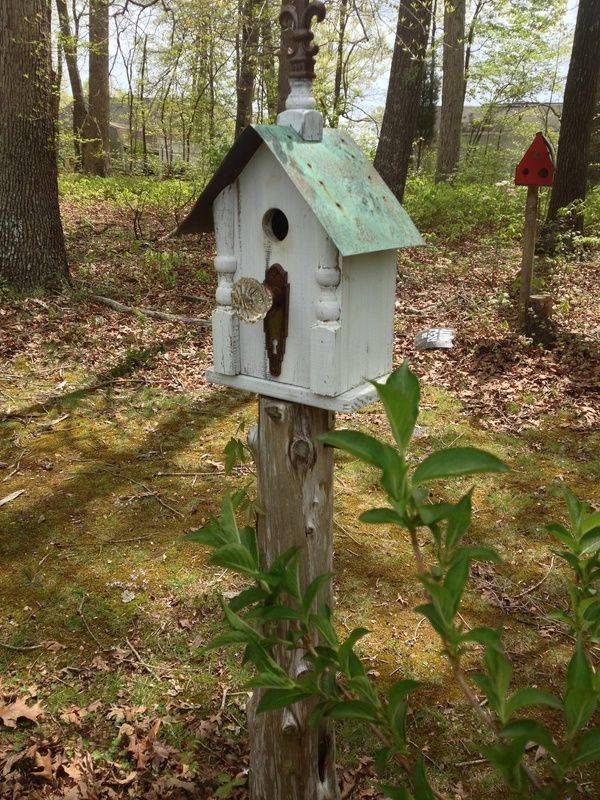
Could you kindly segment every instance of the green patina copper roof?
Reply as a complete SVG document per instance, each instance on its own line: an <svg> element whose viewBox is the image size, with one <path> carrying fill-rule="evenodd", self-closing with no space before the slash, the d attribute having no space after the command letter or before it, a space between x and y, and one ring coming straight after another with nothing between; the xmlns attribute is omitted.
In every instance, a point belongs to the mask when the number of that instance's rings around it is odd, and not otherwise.
<svg viewBox="0 0 600 800"><path fill-rule="evenodd" d="M425 244L411 219L357 145L347 133L334 129L325 129L322 142L305 142L291 127L276 125L255 125L246 129L236 141L186 219L182 222L177 232L181 234L212 230L212 203L221 191L238 177L262 143L267 146L310 207L343 256L421 245Z"/></svg>

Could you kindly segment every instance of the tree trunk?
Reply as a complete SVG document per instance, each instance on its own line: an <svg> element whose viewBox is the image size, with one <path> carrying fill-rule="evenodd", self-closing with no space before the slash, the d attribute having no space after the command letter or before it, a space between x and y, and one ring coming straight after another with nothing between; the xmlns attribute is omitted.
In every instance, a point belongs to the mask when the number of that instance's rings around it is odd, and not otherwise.
<svg viewBox="0 0 600 800"><path fill-rule="evenodd" d="M401 203L403 198L410 159L418 123L425 59L431 15L431 0L425 0L415 6L410 0L401 0L386 103L380 136L374 163L376 168Z"/></svg>
<svg viewBox="0 0 600 800"><path fill-rule="evenodd" d="M260 7L259 0L243 0L240 9L242 30L241 35L239 58L239 65L237 85L237 102L235 134L236 139L248 124L252 123L252 114L257 67L257 61L259 33L259 25L258 12Z"/></svg>
<svg viewBox="0 0 600 800"><path fill-rule="evenodd" d="M73 131L73 143L76 160L76 168L81 169L81 142L83 130L87 114L87 110L82 82L77 59L77 51L78 47L76 37L71 31L69 15L66 0L56 0L56 4L64 53L73 99L72 125Z"/></svg>
<svg viewBox="0 0 600 800"><path fill-rule="evenodd" d="M464 100L464 78L465 60L464 56L465 38L465 0L445 0L444 21L442 102L436 170L436 181L448 180L456 171L459 163L462 115Z"/></svg>
<svg viewBox="0 0 600 800"><path fill-rule="evenodd" d="M338 28L338 34L335 75L334 80L334 88L331 118L331 127L338 127L340 117L343 109L342 98L343 71L344 69L344 54L345 36L348 19L348 0L340 0L340 4Z"/></svg>
<svg viewBox="0 0 600 800"><path fill-rule="evenodd" d="M547 215L547 224L557 220L558 210L585 198L590 145L600 73L600 3L596 0L580 0L570 62L565 89L558 147L556 172ZM577 211L570 218L570 226L578 230L583 229L583 215Z"/></svg>
<svg viewBox="0 0 600 800"><path fill-rule="evenodd" d="M261 55L261 63L265 92L269 122L275 122L278 111L278 79L277 75L273 39L273 23L269 5L265 3L261 21L261 38L262 42Z"/></svg>
<svg viewBox="0 0 600 800"><path fill-rule="evenodd" d="M280 113L285 110L285 104L290 91L289 78L289 60L286 54L287 47L289 46L289 31L282 27L280 37L279 65L278 76L278 97L277 112ZM281 5L281 10L288 4L288 0L282 0Z"/></svg>
<svg viewBox="0 0 600 800"><path fill-rule="evenodd" d="M20 289L53 288L69 277L58 200L55 103L54 84L51 73L51 0L0 0L0 281Z"/></svg>
<svg viewBox="0 0 600 800"><path fill-rule="evenodd" d="M109 93L109 0L90 0L89 15L90 46L89 61L89 97L88 112L84 128L85 141L83 149L83 166L85 173L104 177L110 173L109 134L110 98Z"/></svg>
<svg viewBox="0 0 600 800"><path fill-rule="evenodd" d="M279 555L293 547L299 547L300 563L300 582L302 590L318 575L332 570L333 450L313 440L333 427L334 419L332 412L260 396L258 430L251 431L250 442L257 461L259 495L264 511L258 518L258 542L263 566L270 565ZM255 709L261 693L256 691L249 706L250 756L250 800L339 800L335 770L335 751L333 726L330 720L325 720L314 730L307 725L313 704L298 703L289 708L256 715ZM284 669L298 676L304 669L302 656L278 649L273 655ZM331 604L331 586L326 586L319 593L317 604Z"/></svg>

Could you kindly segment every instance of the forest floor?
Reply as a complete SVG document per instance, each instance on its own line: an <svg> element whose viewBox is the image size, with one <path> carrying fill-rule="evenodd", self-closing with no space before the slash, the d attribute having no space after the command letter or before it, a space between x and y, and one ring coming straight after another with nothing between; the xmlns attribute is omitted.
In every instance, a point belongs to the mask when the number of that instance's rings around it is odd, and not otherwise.
<svg viewBox="0 0 600 800"><path fill-rule="evenodd" d="M113 311L89 297L97 293L133 306L208 318L213 301L212 238L153 243L132 237L132 219L107 198L62 199L74 287L61 295L24 299L0 295L0 798L247 798L246 676L237 653L201 650L221 627L219 598L240 589L225 572L209 564L205 549L182 538L217 510L224 491L252 478L249 462L226 474L223 450L231 436L241 437L256 415L254 398L207 384L203 374L210 361L209 331ZM518 242L506 241L488 228L449 241L431 230L428 249L405 252L400 259L396 330L396 362L406 357L421 377L424 396L414 457L441 446L473 444L490 450L512 465L508 475L476 480L472 541L492 543L505 559L501 565L474 564L464 615L467 624L502 623L517 678L551 690L561 684L571 640L548 613L567 604L564 575L542 525L565 518L559 487L564 482L589 503L600 504L600 453L598 252L554 262L548 288L557 299L558 344L550 352L513 333L513 288L519 261ZM451 798L503 797L495 776L479 757L477 722L449 681L435 635L412 609L422 600L408 543L394 531L362 525L358 513L381 500L374 473L346 456L338 457L335 478L336 619L341 633L361 624L372 631L362 646L382 687L399 674L423 681L427 703L410 711L410 739L424 753L430 779ZM344 798L373 798L371 753L357 724L339 729L339 774ZM415 332L433 326L452 327L457 334L453 350L415 353ZM337 423L388 434L383 410L375 404ZM157 237L172 224L163 209L149 205L135 220ZM581 774L580 798L600 796L600 775L590 770ZM454 498L465 482L439 493Z"/></svg>

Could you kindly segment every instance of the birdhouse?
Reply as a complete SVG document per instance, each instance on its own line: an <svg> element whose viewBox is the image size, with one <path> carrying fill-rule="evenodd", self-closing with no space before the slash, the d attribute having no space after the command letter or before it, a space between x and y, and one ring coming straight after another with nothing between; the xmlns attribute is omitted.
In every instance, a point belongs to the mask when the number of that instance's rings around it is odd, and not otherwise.
<svg viewBox="0 0 600 800"><path fill-rule="evenodd" d="M214 230L216 240L217 304L212 316L214 366L207 374L209 381L271 397L339 411L352 411L376 398L370 381L384 378L392 368L393 327L398 249L424 244L410 218L351 137L338 129L325 130L310 90L315 45L310 54L293 52L291 62L291 94L275 125L250 125L238 138L177 232L183 234ZM296 30L298 41L306 40L306 27Z"/></svg>
<svg viewBox="0 0 600 800"><path fill-rule="evenodd" d="M553 148L549 141L542 133L537 132L532 143L517 166L515 173L515 184L529 186L552 186L555 168Z"/></svg>

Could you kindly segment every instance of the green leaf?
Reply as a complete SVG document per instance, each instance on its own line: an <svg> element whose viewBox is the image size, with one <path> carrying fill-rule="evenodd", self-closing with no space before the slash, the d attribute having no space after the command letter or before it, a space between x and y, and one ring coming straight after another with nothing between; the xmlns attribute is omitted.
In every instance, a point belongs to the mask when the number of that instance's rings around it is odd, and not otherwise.
<svg viewBox="0 0 600 800"><path fill-rule="evenodd" d="M454 618L458 610L469 575L469 558L460 553L448 571L444 580L444 587L448 592L452 598L451 613L451 618Z"/></svg>
<svg viewBox="0 0 600 800"><path fill-rule="evenodd" d="M276 605L263 610L261 614L261 618L263 622L267 622L279 620L298 620L302 618L300 613L294 609L284 605Z"/></svg>
<svg viewBox="0 0 600 800"><path fill-rule="evenodd" d="M484 546L471 546L462 548L461 552L471 560L474 561L488 561L492 563L501 563L502 561L501 557L493 548Z"/></svg>
<svg viewBox="0 0 600 800"><path fill-rule="evenodd" d="M420 686L420 682L409 679L402 679L395 683L388 692L389 711L393 714L398 704L406 699L410 693L414 692Z"/></svg>
<svg viewBox="0 0 600 800"><path fill-rule="evenodd" d="M442 449L435 452L423 460L416 469L413 476L413 482L418 483L443 478L477 473L494 472L500 473L509 471L509 469L501 460L489 453L472 447Z"/></svg>
<svg viewBox="0 0 600 800"><path fill-rule="evenodd" d="M229 541L239 541L239 537L237 525L235 517L235 508L230 494L226 493L222 501L221 513L219 521L223 530L229 535Z"/></svg>
<svg viewBox="0 0 600 800"><path fill-rule="evenodd" d="M373 382L374 385L383 404L395 439L400 448L404 451L409 443L412 435L419 411L420 391L418 378L410 369L406 360L401 367L393 372L384 384Z"/></svg>
<svg viewBox="0 0 600 800"><path fill-rule="evenodd" d="M486 627L478 627L472 629L460 637L459 642L474 642L485 645L494 649L501 650L501 643L499 631Z"/></svg>
<svg viewBox="0 0 600 800"><path fill-rule="evenodd" d="M558 709L562 709L563 705L559 698L550 693L542 691L533 687L524 687L516 691L508 701L506 705L506 711L508 719L517 711L532 706L543 705Z"/></svg>
<svg viewBox="0 0 600 800"><path fill-rule="evenodd" d="M419 605L415 609L416 612L421 614L427 618L434 629L443 640L446 636L447 628L446 623L437 610L431 603Z"/></svg>
<svg viewBox="0 0 600 800"><path fill-rule="evenodd" d="M309 585L305 591L302 601L302 609L305 615L308 614L317 595L320 589L328 584L333 576L333 572L327 572L316 577Z"/></svg>
<svg viewBox="0 0 600 800"><path fill-rule="evenodd" d="M225 471L226 475L230 475L234 467L239 463L244 463L246 459L245 444L239 439L232 437L227 443L224 449L225 461Z"/></svg>
<svg viewBox="0 0 600 800"><path fill-rule="evenodd" d="M231 631L213 638L210 642L205 645L204 649L209 650L221 648L226 646L244 644L248 643L248 636L240 631Z"/></svg>
<svg viewBox="0 0 600 800"><path fill-rule="evenodd" d="M566 502L570 518L574 531L578 531L583 511L583 508L579 500L567 485L562 487L564 497Z"/></svg>
<svg viewBox="0 0 600 800"><path fill-rule="evenodd" d="M343 450L370 464L383 469L398 457L397 451L389 445L383 443L371 436L358 431L342 429L318 436L320 441Z"/></svg>
<svg viewBox="0 0 600 800"><path fill-rule="evenodd" d="M270 672L260 672L249 681L247 682L246 686L250 688L288 688L290 689L297 688L292 680L285 673L279 672Z"/></svg>
<svg viewBox="0 0 600 800"><path fill-rule="evenodd" d="M185 539L212 547L220 547L228 543L230 539L225 531L222 530L218 521L213 517L208 523L201 528L186 534Z"/></svg>
<svg viewBox="0 0 600 800"><path fill-rule="evenodd" d="M311 693L303 689L295 688L275 688L271 689L267 689L259 701L257 708L257 713L263 713L267 711L279 709L293 704L299 701L310 697Z"/></svg>
<svg viewBox="0 0 600 800"><path fill-rule="evenodd" d="M374 508L362 513L359 518L360 521L371 524L387 524L402 525L403 521L399 514L391 508Z"/></svg>
<svg viewBox="0 0 600 800"><path fill-rule="evenodd" d="M569 547L576 545L576 542L568 530L563 525L555 523L545 526L547 531L557 538L563 544Z"/></svg>
<svg viewBox="0 0 600 800"><path fill-rule="evenodd" d="M382 784L377 787L384 793L384 797L388 800L413 800L413 796L403 787L399 786L393 786L389 784Z"/></svg>
<svg viewBox="0 0 600 800"><path fill-rule="evenodd" d="M358 719L373 722L377 722L377 717L372 706L365 702L357 700L350 700L336 703L328 712L328 716L334 719Z"/></svg>
<svg viewBox="0 0 600 800"><path fill-rule="evenodd" d="M358 641L369 633L368 629L360 627L353 630L338 650L338 659L341 669L347 676L349 672L349 658L357 641Z"/></svg>
<svg viewBox="0 0 600 800"><path fill-rule="evenodd" d="M600 547L600 526L591 529L583 535L579 542L581 550L581 555L585 555L589 553L595 553Z"/></svg>
<svg viewBox="0 0 600 800"><path fill-rule="evenodd" d="M465 494L457 504L451 507L446 528L446 548L450 552L459 544L470 525L472 513L472 490Z"/></svg>
<svg viewBox="0 0 600 800"><path fill-rule="evenodd" d="M454 504L446 503L438 503L436 504L425 504L419 506L419 515L424 525L429 526L443 519L448 519L455 508Z"/></svg>
<svg viewBox="0 0 600 800"><path fill-rule="evenodd" d="M600 527L600 511L596 511L588 514L585 514L581 522L580 528L583 535L593 528Z"/></svg>
<svg viewBox="0 0 600 800"><path fill-rule="evenodd" d="M314 614L310 615L310 620L324 637L325 641L333 647L338 647L339 643L337 635L331 621L330 609L326 606L322 606L318 614Z"/></svg>
<svg viewBox="0 0 600 800"><path fill-rule="evenodd" d="M213 553L211 557L211 562L235 571L254 576L258 574L258 565L252 555L244 545L240 544L229 544L220 548Z"/></svg>
<svg viewBox="0 0 600 800"><path fill-rule="evenodd" d="M582 641L578 639L573 656L570 661L567 673L567 688L564 700L565 714L567 724L567 735L571 736L586 726L595 709L597 702L593 687L592 674Z"/></svg>
<svg viewBox="0 0 600 800"><path fill-rule="evenodd" d="M236 612L246 607L269 597L269 593L258 586L253 586L241 592L229 601L229 607Z"/></svg>
<svg viewBox="0 0 600 800"><path fill-rule="evenodd" d="M414 794L415 800L434 800L434 795L428 781L425 773L423 759L420 757L417 762L413 771L410 777L411 786Z"/></svg>
<svg viewBox="0 0 600 800"><path fill-rule="evenodd" d="M600 728L594 728L583 735L577 749L577 753L574 760L573 764L581 764L590 763L600 760Z"/></svg>
<svg viewBox="0 0 600 800"><path fill-rule="evenodd" d="M503 737L514 740L522 738L525 742L532 741L540 744L552 753L556 753L556 747L550 735L542 725L534 720L522 719L508 724L500 732Z"/></svg>

